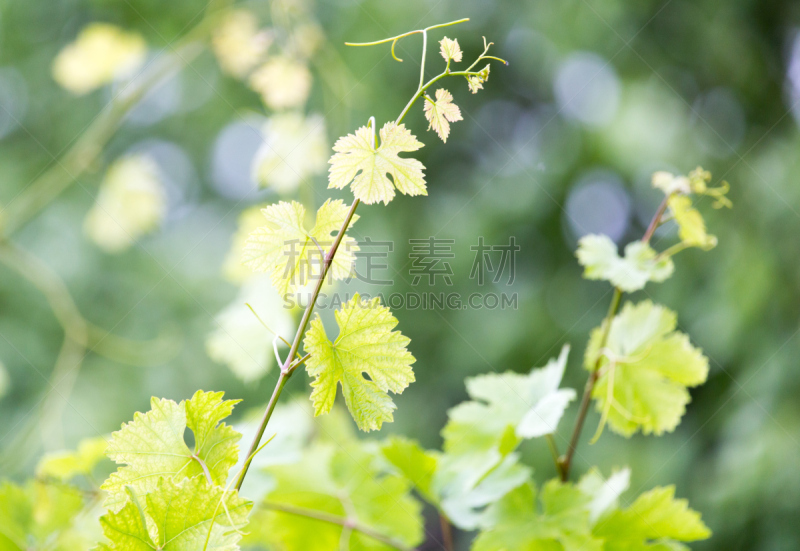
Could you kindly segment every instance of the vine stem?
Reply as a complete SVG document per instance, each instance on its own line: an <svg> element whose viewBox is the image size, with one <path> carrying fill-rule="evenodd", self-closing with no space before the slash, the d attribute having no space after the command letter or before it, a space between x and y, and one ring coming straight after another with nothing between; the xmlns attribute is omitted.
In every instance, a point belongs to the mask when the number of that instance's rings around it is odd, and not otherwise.
<svg viewBox="0 0 800 551"><path fill-rule="evenodd" d="M587 381L582 398L578 414L567 452L556 461L562 481L567 481L574 456L591 401L592 393L599 377L599 370L602 354L597 359ZM619 288L615 287L611 302L607 314L602 323L603 331L598 349L605 349L611 329L612 322L618 311L621 302L622 292ZM660 224L668 203L669 195L660 204L641 240L647 244Z"/></svg>
<svg viewBox="0 0 800 551"><path fill-rule="evenodd" d="M288 355L281 368L281 373L274 390L250 447L248 455L252 455L259 445L281 393L288 380L297 368L306 358L294 363L294 360L324 282L339 246L351 222L360 201L356 197L329 251L325 256L322 270L308 304L301 319ZM423 55L420 73L420 82L417 91L395 121L398 125L419 97L434 83L446 76L470 76L478 73L470 71L485 55L491 45L486 43L483 54L465 71L450 72L449 67L442 73L424 83L425 56L427 43L427 31L468 21L468 18L429 27L371 43L345 43L352 46L368 46L392 42L392 49L394 53L394 44L402 37L417 33L423 33ZM371 147L376 150L376 125L375 118L371 116L368 126L372 128ZM250 466L246 464L239 475L236 485L236 491L240 490Z"/></svg>
<svg viewBox="0 0 800 551"><path fill-rule="evenodd" d="M302 317L288 355L282 367L279 378L264 414L255 437L250 447L248 455L252 455L258 446L285 385L295 370L302 362L298 362L293 366L293 362L298 350L307 325L336 252L351 222L360 201L356 199L353 203L336 237L330 250L325 257L322 270L312 295ZM243 468L236 485L236 491L240 490L249 468L249 464Z"/></svg>
<svg viewBox="0 0 800 551"><path fill-rule="evenodd" d="M259 505L263 508L289 514L300 516L334 524L359 532L400 551L413 551L413 549L398 541L367 526L362 524L357 520L301 507L266 501Z"/></svg>
<svg viewBox="0 0 800 551"><path fill-rule="evenodd" d="M452 531L452 526L449 519L440 511L439 517L443 540L443 543L445 551L455 551L454 541Z"/></svg>

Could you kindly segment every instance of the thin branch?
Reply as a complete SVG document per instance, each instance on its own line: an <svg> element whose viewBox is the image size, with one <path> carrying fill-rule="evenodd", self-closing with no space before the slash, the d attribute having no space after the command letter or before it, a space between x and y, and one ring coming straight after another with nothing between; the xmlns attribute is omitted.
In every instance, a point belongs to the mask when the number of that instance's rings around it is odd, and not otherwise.
<svg viewBox="0 0 800 551"><path fill-rule="evenodd" d="M306 508L266 501L259 506L266 509L308 518L341 526L361 533L375 540L400 551L413 551L412 549L401 542L393 538L364 525L357 520L339 516Z"/></svg>
<svg viewBox="0 0 800 551"><path fill-rule="evenodd" d="M565 455L559 458L561 481L567 481L584 422L591 402L593 390L600 374L599 369L603 355L600 354L595 363L594 368L590 374L585 387L578 414L568 449ZM599 345L600 350L606 347L613 320L619 309L622 295L622 291L615 287L610 306L607 314L601 326L603 331ZM660 224L668 203L668 195L659 206L641 240L647 244Z"/></svg>
<svg viewBox="0 0 800 551"><path fill-rule="evenodd" d="M441 512L439 512L439 517L443 540L443 544L445 551L455 551L454 538L453 540L452 528L451 524L448 518Z"/></svg>

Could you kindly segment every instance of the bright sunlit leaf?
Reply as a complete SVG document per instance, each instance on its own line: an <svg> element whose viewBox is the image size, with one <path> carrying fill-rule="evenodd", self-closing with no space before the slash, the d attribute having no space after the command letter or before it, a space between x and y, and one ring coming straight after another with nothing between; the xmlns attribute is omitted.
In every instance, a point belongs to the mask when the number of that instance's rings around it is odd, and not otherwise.
<svg viewBox="0 0 800 551"><path fill-rule="evenodd" d="M101 487L109 494L104 505L117 512L129 498L129 492L140 498L156 490L161 477L173 477L178 479L200 475L219 485L226 481L229 469L238 461L238 443L242 435L220 421L229 416L237 400L222 400L223 392L198 392L189 400L178 403L171 400L152 398L150 411L144 414L137 412L132 421L123 425L121 430L114 433L106 451L109 458L123 465L106 480ZM184 438L184 433L188 427L194 435L194 450L190 449Z"/></svg>
<svg viewBox="0 0 800 551"><path fill-rule="evenodd" d="M333 246L335 239L332 234L340 230L347 216L350 207L339 200L328 199L317 211L316 223L310 231L305 226L306 208L296 201L275 203L261 210L266 224L259 227L247 238L243 252L243 262L254 271L267 273L281 297L321 277L322 265L325 257ZM345 279L353 275L355 254L359 249L354 238L345 235L341 241L328 273L333 279ZM350 226L358 219L358 215L353 215Z"/></svg>
<svg viewBox="0 0 800 551"><path fill-rule="evenodd" d="M376 149L372 143L373 131L367 126L359 128L355 133L339 138L333 148L336 153L330 158L329 188L343 188L349 184L355 197L367 204L383 201L386 205L395 195L394 189L411 196L427 194L423 171L425 167L420 161L410 158L401 158L398 153L416 151L423 146L403 124L397 125L393 122L388 122L380 131L380 144Z"/></svg>
<svg viewBox="0 0 800 551"><path fill-rule="evenodd" d="M106 458L107 438L101 436L82 440L76 450L67 450L47 453L40 460L36 470L37 476L44 478L51 478L63 481L67 481L79 475L90 476L95 467Z"/></svg>
<svg viewBox="0 0 800 551"><path fill-rule="evenodd" d="M446 142L450 132L450 123L463 120L460 110L452 101L453 97L446 89L437 89L435 95L435 100L431 101L426 95L424 106L424 113L426 118L429 122L429 129L433 129L439 136L443 142Z"/></svg>
<svg viewBox="0 0 800 551"><path fill-rule="evenodd" d="M678 233L679 237L683 243L689 246L698 247L707 250L714 248L717 243L717 238L707 233L704 220L700 212L692 206L692 201L690 197L682 195L673 195L668 200L669 209L673 217L679 228Z"/></svg>
<svg viewBox="0 0 800 551"><path fill-rule="evenodd" d="M600 349L603 332L602 326L593 331L586 351L585 366L592 371L599 362L600 375L593 391L597 409L615 432L629 437L640 429L644 434L660 434L674 430L680 421L690 397L687 388L704 383L708 374L708 361L699 350L691 345L687 335L675 330L677 323L676 313L647 300L637 304L627 303L612 321L605 348Z"/></svg>
<svg viewBox="0 0 800 551"><path fill-rule="evenodd" d="M369 301L362 300L357 293L335 313L340 335L332 342L328 339L321 319L317 315L305 336L304 347L311 356L306 363L307 372L314 378L311 398L317 415L328 413L333 406L338 385L341 385L346 404L359 429L366 431L380 429L383 422L393 421L392 412L396 407L387 392L400 393L415 379L411 366L415 360L406 348L410 340L394 329L398 322L392 315L388 308L381 305L377 297Z"/></svg>
<svg viewBox="0 0 800 551"><path fill-rule="evenodd" d="M584 278L595 280L606 280L624 292L633 292L644 288L648 281L661 282L670 277L674 271L674 264L669 256L659 258L656 252L647 244L640 241L633 241L625 247L624 258L618 255L616 244L607 236L590 234L579 239L579 247L576 253L579 262L584 268Z"/></svg>
<svg viewBox="0 0 800 551"><path fill-rule="evenodd" d="M445 36L440 42L440 52L445 61L450 61L461 62L463 54L458 43L458 39L450 39Z"/></svg>
<svg viewBox="0 0 800 551"><path fill-rule="evenodd" d="M153 490L145 497L139 496L128 487L128 501L120 510L107 513L100 520L108 544L99 548L105 551L201 551L205 549L223 551L237 551L242 535L240 531L247 523L252 504L238 496L236 491L225 492L223 488L211 485L201 476L178 481L168 478L159 478Z"/></svg>
<svg viewBox="0 0 800 551"><path fill-rule="evenodd" d="M618 509L600 519L593 529L593 535L607 540L604 549L615 551L639 549L687 549L675 542L687 542L707 539L712 534L702 520L699 513L689 508L686 499L674 499L675 486L655 488L639 496L631 506L625 509ZM653 547L650 542L658 542L664 547Z"/></svg>
<svg viewBox="0 0 800 551"><path fill-rule="evenodd" d="M526 375L511 372L481 375L466 379L467 391L473 401L462 402L448 412L449 421L442 432L445 452L457 454L490 449L499 445L508 432L517 438L532 438L554 433L567 406L576 396L574 389L559 389L570 347L564 346L558 359L551 359L545 367L533 370Z"/></svg>

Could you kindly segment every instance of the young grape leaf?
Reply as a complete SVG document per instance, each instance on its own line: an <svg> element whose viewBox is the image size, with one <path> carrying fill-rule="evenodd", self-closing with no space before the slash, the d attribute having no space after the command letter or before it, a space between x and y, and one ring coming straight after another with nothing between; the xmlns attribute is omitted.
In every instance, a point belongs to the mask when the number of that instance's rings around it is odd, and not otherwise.
<svg viewBox="0 0 800 551"><path fill-rule="evenodd" d="M668 200L668 205L673 217L679 228L678 233L682 242L688 246L697 247L707 250L714 248L717 243L717 238L707 233L705 223L702 216L699 211L692 206L692 201L690 197L683 195L671 195Z"/></svg>
<svg viewBox="0 0 800 551"><path fill-rule="evenodd" d="M437 456L425 450L415 441L396 436L391 438L382 446L381 450L385 458L396 468L398 472L410 482L424 499L430 503L437 504L439 500L432 491L432 485L434 474L437 468Z"/></svg>
<svg viewBox="0 0 800 551"><path fill-rule="evenodd" d="M340 331L334 343L328 339L322 321L318 316L313 320L304 340L305 350L312 355L306 362L307 373L315 378L311 398L317 415L330 412L336 395L337 385L341 383L346 405L359 428L364 431L379 430L384 422L393 421L392 411L397 408L386 392L400 393L415 379L411 366L415 360L406 347L410 340L399 332L391 330L399 323L388 308L380 305L379 297L365 302L357 293L334 314ZM364 378L363 373L368 375L369 379Z"/></svg>
<svg viewBox="0 0 800 551"><path fill-rule="evenodd" d="M488 513L494 526L481 532L473 543L472 551L548 550L581 551L600 551L605 549L602 540L592 535L588 509L590 498L573 485L551 480L543 487L540 499L541 508L537 508L533 484L523 484L490 507Z"/></svg>
<svg viewBox="0 0 800 551"><path fill-rule="evenodd" d="M437 89L435 93L435 100L432 101L426 94L424 106L424 113L426 118L429 122L429 129L433 128L443 142L446 142L450 132L450 123L463 120L460 110L456 104L452 103L453 97L446 89Z"/></svg>
<svg viewBox="0 0 800 551"><path fill-rule="evenodd" d="M625 292L633 292L644 288L648 281L660 282L664 281L671 276L674 270L673 262L670 257L658 258L656 252L647 244L640 241L631 242L625 248L625 257L620 257L614 242L608 236L591 234L581 238L576 255L580 264L585 267L584 277L588 279L609 281L616 287Z"/></svg>
<svg viewBox="0 0 800 551"><path fill-rule="evenodd" d="M100 462L106 458L107 439L101 436L82 440L79 444L77 450L67 450L47 453L39 462L36 471L38 478L51 478L65 482L79 475L88 476Z"/></svg>
<svg viewBox="0 0 800 551"><path fill-rule="evenodd" d="M333 246L334 240L332 233L339 230L346 219L350 207L341 201L328 199L317 211L316 223L310 231L305 229L304 219L306 212L305 207L297 202L280 202L262 209L267 224L253 231L246 241L243 253L243 262L254 271L269 273L274 288L283 296L307 284L311 279L319 279L324 258ZM345 235L339 246L328 273L333 279L346 279L353 274L355 254L359 249L355 239ZM358 219L358 215L353 215L350 224Z"/></svg>
<svg viewBox="0 0 800 551"><path fill-rule="evenodd" d="M488 374L466 379L467 392L474 401L463 402L448 412L449 419L442 433L444 440L444 451L457 454L490 449L500 444L504 437L519 438L532 438L554 433L566 407L575 397L574 389L559 389L570 347L564 345L558 359L551 359L545 367L533 370L527 375L508 372L501 374Z"/></svg>
<svg viewBox="0 0 800 551"><path fill-rule="evenodd" d="M146 507L142 505L142 499L132 489L128 488L129 501L119 511L106 513L100 520L105 535L109 543L100 548L109 551L151 551L155 549L166 551L201 551L206 548L221 551L238 551L242 534L238 531L246 525L252 504L238 496L236 491L226 491L220 487L211 485L201 476L178 481L167 478L159 478L153 490L145 497Z"/></svg>
<svg viewBox="0 0 800 551"><path fill-rule="evenodd" d="M457 455L446 453L439 458L437 470L432 481L433 494L439 499L433 504L441 509L454 525L465 530L473 530L488 526L490 522L486 508L520 485L525 483L531 476L531 469L519 463L519 455L515 453L503 453L497 449Z"/></svg>
<svg viewBox="0 0 800 551"><path fill-rule="evenodd" d="M672 431L679 423L690 397L687 388L704 383L708 373L708 361L699 350L691 345L687 336L675 330L677 322L675 312L646 300L635 305L628 302L612 321L605 348L600 349L603 332L602 326L593 331L586 351L585 367L593 371L598 361L601 372L592 394L596 401L596 406L614 431L625 436L630 436L641 429L644 434L661 434L666 431Z"/></svg>
<svg viewBox="0 0 800 551"><path fill-rule="evenodd" d="M229 416L234 406L240 400L221 400L224 393L198 391L190 400L177 403L171 400L151 398L151 411L145 414L137 412L132 422L124 424L121 430L114 433L106 451L107 456L123 466L110 476L100 487L109 493L104 505L115 511L119 510L128 498L129 491L141 497L155 490L161 477L173 476L178 479L202 475L212 483L219 485L225 483L230 468L238 461L238 444L242 435L220 421ZM193 432L195 443L194 450L190 450L184 439L184 433L187 427Z"/></svg>
<svg viewBox="0 0 800 551"><path fill-rule="evenodd" d="M689 508L686 500L674 498L675 486L655 488L639 496L633 504L626 509L618 509L601 518L593 528L593 535L606 540L604 550L609 551L623 551L643 549L686 549L675 543L707 539L712 533L702 521L699 513ZM664 547L655 547L656 542Z"/></svg>
<svg viewBox="0 0 800 551"><path fill-rule="evenodd" d="M457 39L450 39L445 36L440 42L440 52L445 61L450 61L461 62L463 54L458 43Z"/></svg>
<svg viewBox="0 0 800 551"><path fill-rule="evenodd" d="M62 546L68 536L75 518L83 507L82 493L77 489L64 484L51 484L33 481L22 486L6 482L0 483L0 551L27 551L33 549L69 549ZM84 542L88 546L92 542Z"/></svg>
<svg viewBox="0 0 800 551"><path fill-rule="evenodd" d="M245 541L265 545L270 549L314 551L328 551L332 549L348 549L352 551L388 551L392 548L357 530L345 530L341 525L291 513L292 509L335 516L345 521L355 522L399 543L398 547L414 547L423 540L423 522L420 503L411 496L409 483L400 477L381 472L376 449L363 444L352 443L348 445L317 444L307 449L301 461L293 465L271 467L266 470L274 479L274 489L268 494L263 506L257 508L252 522L253 532Z"/></svg>
<svg viewBox="0 0 800 551"><path fill-rule="evenodd" d="M490 71L490 66L488 63L478 74L465 77L468 83L468 87L471 93L476 94L479 90L483 89L483 83L488 79Z"/></svg>
<svg viewBox="0 0 800 551"><path fill-rule="evenodd" d="M662 190L667 197L675 193L686 194L691 193L690 183L689 179L684 176L676 176L668 172L662 171L653 173L651 182L654 188Z"/></svg>
<svg viewBox="0 0 800 551"><path fill-rule="evenodd" d="M591 501L588 506L590 514L590 520L592 524L606 512L617 507L618 499L621 494L628 489L630 480L630 469L626 468L616 472L606 480L596 468L592 468L580 480L578 486L583 493L591 497Z"/></svg>
<svg viewBox="0 0 800 551"><path fill-rule="evenodd" d="M356 198L367 204L371 204L382 201L386 204L395 196L394 188L404 194L414 196L427 194L423 171L425 167L420 161L410 158L401 158L397 153L416 151L423 146L403 124L398 125L393 122L387 122L380 131L380 146L376 149L372 142L373 130L365 126L358 129L355 133L339 138L333 148L336 153L330 158L329 188L343 188L352 182L351 189Z"/></svg>

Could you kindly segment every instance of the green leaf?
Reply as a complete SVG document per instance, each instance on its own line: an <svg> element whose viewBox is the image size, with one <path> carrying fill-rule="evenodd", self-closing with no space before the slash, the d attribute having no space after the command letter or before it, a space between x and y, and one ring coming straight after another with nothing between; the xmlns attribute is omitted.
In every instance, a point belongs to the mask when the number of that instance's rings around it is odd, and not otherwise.
<svg viewBox="0 0 800 551"><path fill-rule="evenodd" d="M341 525L269 508L269 503L329 515L355 522L412 548L423 540L423 522L420 503L411 496L409 483L401 477L380 472L377 450L363 445L315 445L307 449L301 462L293 465L271 467L266 471L274 477L275 487L268 495L264 506L255 513L252 523L254 532L247 542L257 542L271 549L314 551L329 551L333 549L388 551L392 548L356 530L344 531Z"/></svg>
<svg viewBox="0 0 800 551"><path fill-rule="evenodd" d="M336 395L337 385L341 383L346 405L360 429L365 431L381 429L382 423L393 421L392 412L396 407L387 392L400 393L415 379L411 366L415 360L406 348L410 340L399 332L392 330L398 323L387 308L381 305L377 297L369 301L362 300L357 292L351 301L347 302L334 314L340 331L334 343L328 339L322 322L318 315L313 321L304 341L305 350L312 355L306 362L307 372L313 377L311 398L317 415L330 412ZM365 372L370 379L363 377Z"/></svg>
<svg viewBox="0 0 800 551"><path fill-rule="evenodd" d="M630 480L630 470L626 468L616 472L606 480L595 467L593 468L581 478L578 486L583 493L591 497L591 502L589 503L590 519L592 524L606 512L617 507L618 499L623 492L628 489Z"/></svg>
<svg viewBox="0 0 800 551"><path fill-rule="evenodd" d="M450 39L445 36L440 42L440 52L445 61L450 61L461 62L463 54L458 43L457 39Z"/></svg>
<svg viewBox="0 0 800 551"><path fill-rule="evenodd" d="M391 438L382 446L381 450L384 456L417 490L424 499L430 503L437 504L438 500L432 490L432 485L434 474L437 468L437 457L432 453L426 451L415 441L396 436Z"/></svg>
<svg viewBox="0 0 800 551"><path fill-rule="evenodd" d="M497 501L511 491L527 481L531 475L531 469L519 463L519 455L515 453L505 455L496 449L487 451L458 455L444 454L440 457L437 470L432 483L433 492L439 499L438 505L455 526L465 530L472 530L487 526L489 521L487 506Z"/></svg>
<svg viewBox="0 0 800 551"><path fill-rule="evenodd" d="M373 130L366 126L360 128L354 133L340 138L333 147L335 154L330 158L329 188L343 188L352 182L351 188L355 197L367 204L371 204L382 201L386 204L395 196L394 188L404 194L414 196L427 194L423 171L425 167L420 161L410 158L401 158L397 153L416 151L423 146L403 124L398 125L393 122L387 122L380 131L380 145L376 149L372 143Z"/></svg>
<svg viewBox="0 0 800 551"><path fill-rule="evenodd" d="M603 327L593 330L586 352L585 365L591 372L599 359L600 375L593 392L597 408L615 432L629 436L641 429L644 434L661 434L666 431L672 431L679 423L690 397L687 388L704 383L708 373L708 361L699 350L691 345L687 336L675 330L677 319L673 311L648 301L643 301L636 305L627 302L621 312L612 321L605 348L600 349L603 331Z"/></svg>
<svg viewBox="0 0 800 551"><path fill-rule="evenodd" d="M105 437L97 437L81 440L76 451L68 450L47 453L40 461L36 470L38 476L44 478L51 478L63 481L67 481L79 475L88 476L101 461L106 458L106 450L108 443Z"/></svg>
<svg viewBox="0 0 800 551"><path fill-rule="evenodd" d="M141 497L155 490L161 477L187 478L202 475L215 484L220 485L225 483L230 468L238 461L238 443L242 435L220 421L230 415L233 407L239 400L221 400L224 393L198 391L190 400L177 403L171 400L151 398L151 411L145 414L137 412L133 421L123 425L122 429L114 433L106 451L107 455L117 463L125 465L112 474L100 487L109 493L104 505L113 510L119 510L128 498L128 491L133 491L135 495ZM195 445L194 451L190 450L183 437L187 426L194 434Z"/></svg>
<svg viewBox="0 0 800 551"><path fill-rule="evenodd" d="M459 404L448 412L449 420L442 433L444 440L444 450L449 453L458 454L490 449L498 445L508 429L519 438L532 438L554 433L566 407L575 397L574 389L559 389L570 347L564 346L557 360L552 358L545 367L533 370L527 375L508 372L501 374L488 374L466 379L467 391L473 400Z"/></svg>
<svg viewBox="0 0 800 551"><path fill-rule="evenodd" d="M295 290L320 277L324 256L328 254L334 243L333 232L338 232L346 219L350 207L341 201L329 199L318 209L315 226L310 230L306 230L304 221L306 214L305 206L295 201L288 203L283 201L262 209L267 224L256 229L247 239L243 253L243 262L253 270L269 274L273 285L282 296ZM328 273L333 279L345 279L352 276L355 253L359 250L355 240L345 235L339 246ZM358 219L358 215L352 215L351 225Z"/></svg>
<svg viewBox="0 0 800 551"><path fill-rule="evenodd" d="M76 516L83 507L82 494L76 488L63 484L54 484L32 481L22 486L6 482L0 483L0 551L27 551L31 549L58 548L53 544L60 543L69 530Z"/></svg>
<svg viewBox="0 0 800 551"><path fill-rule="evenodd" d="M674 498L674 486L655 488L639 496L631 506L623 510L616 510L601 519L594 527L593 535L606 539L605 551L631 551L665 549L676 549L670 544L707 539L712 533L702 521L699 513L689 508L687 500ZM654 544L663 544L661 548Z"/></svg>
<svg viewBox="0 0 800 551"><path fill-rule="evenodd" d="M573 485L551 480L543 487L540 499L541 506L537 509L534 489L531 484L523 484L491 507L489 512L494 524L492 528L482 531L473 543L472 551L600 551L604 549L602 541L591 534L588 505L589 497Z"/></svg>
<svg viewBox="0 0 800 551"><path fill-rule="evenodd" d="M717 238L707 233L705 223L703 218L699 211L692 206L692 201L690 197L683 195L671 195L668 200L668 205L671 213L679 228L678 232L680 240L687 246L697 247L707 250L714 248L717 243Z"/></svg>
<svg viewBox="0 0 800 551"><path fill-rule="evenodd" d="M616 287L625 292L633 292L644 288L648 281L661 282L670 277L674 270L674 265L670 257L658 258L656 252L647 244L640 241L631 242L625 248L624 258L618 255L617 248L613 241L605 235L592 235L581 237L576 255L580 264L585 267L584 277L588 279L609 281Z"/></svg>
<svg viewBox="0 0 800 551"><path fill-rule="evenodd" d="M115 551L150 551L154 549L166 551L201 551L206 548L221 551L236 551L242 536L239 530L245 526L252 504L238 496L236 491L225 491L219 487L209 485L202 476L177 481L166 477L158 479L156 486L146 497L146 508L141 505L140 499L132 490L128 490L130 498L119 511L106 514L100 520L105 535L109 541L108 549Z"/></svg>
<svg viewBox="0 0 800 551"><path fill-rule="evenodd" d="M435 99L433 102L426 94L424 106L424 114L429 123L428 129L432 128L439 136L443 142L446 142L450 132L450 123L463 120L460 110L456 104L452 103L453 97L446 89L437 89L435 93Z"/></svg>

